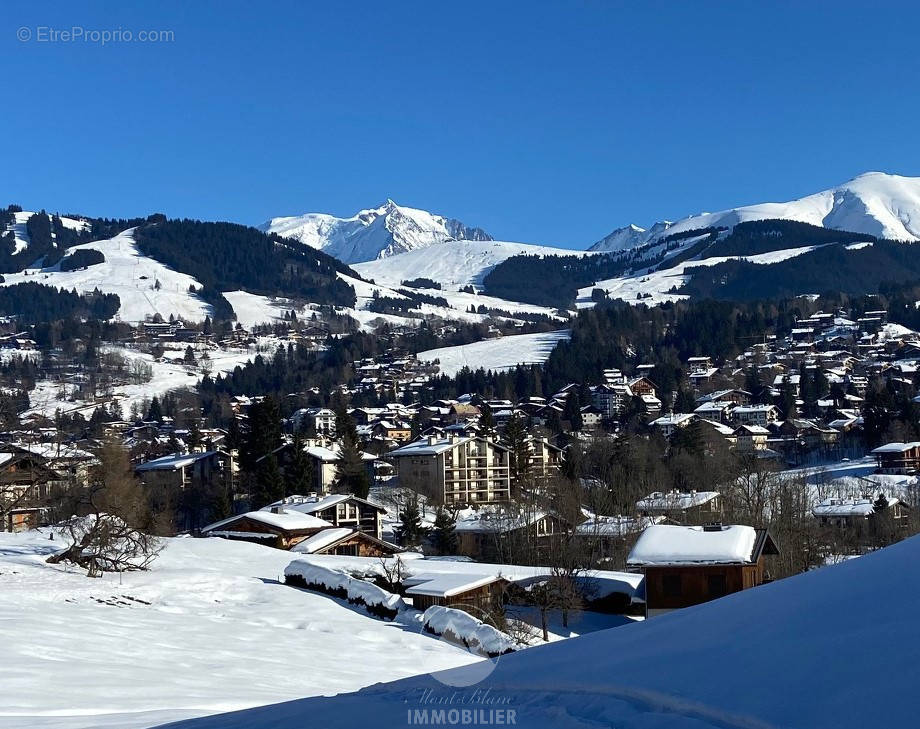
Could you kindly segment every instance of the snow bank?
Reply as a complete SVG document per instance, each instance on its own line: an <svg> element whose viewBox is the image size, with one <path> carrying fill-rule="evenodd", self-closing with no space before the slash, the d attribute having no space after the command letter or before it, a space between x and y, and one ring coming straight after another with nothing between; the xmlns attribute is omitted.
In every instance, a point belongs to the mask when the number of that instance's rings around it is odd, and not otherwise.
<svg viewBox="0 0 920 729"><path fill-rule="evenodd" d="M363 580L355 578L343 572L318 566L304 560L294 560L285 570L285 583L317 591L346 600L350 603L365 607L372 615L391 620L408 607L401 597Z"/></svg>
<svg viewBox="0 0 920 729"><path fill-rule="evenodd" d="M482 694L508 698L516 712L516 725L530 729L613 726L622 729L806 728L863 729L870 727L907 727L916 725L916 709L913 700L872 700L877 696L910 697L916 692L916 647L920 641L916 607L920 598L920 538L916 537L874 553L635 624L517 652L498 661L494 671L475 687ZM407 701L428 691L435 697L451 696L442 686L450 680L451 674L439 675L441 686L424 676L340 696L316 698L183 724L187 729L242 729L258 725L285 729L306 726L400 726L406 723Z"/></svg>
<svg viewBox="0 0 920 729"><path fill-rule="evenodd" d="M424 612L422 619L425 630L435 635L444 637L456 643L461 643L469 649L485 657L494 657L515 651L517 647L511 637L462 610L441 606L432 606Z"/></svg>

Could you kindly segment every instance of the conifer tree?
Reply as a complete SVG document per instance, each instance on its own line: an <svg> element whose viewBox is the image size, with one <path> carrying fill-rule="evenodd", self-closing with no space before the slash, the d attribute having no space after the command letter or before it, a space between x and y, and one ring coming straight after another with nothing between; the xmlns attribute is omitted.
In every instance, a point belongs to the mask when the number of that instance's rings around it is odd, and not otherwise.
<svg viewBox="0 0 920 729"><path fill-rule="evenodd" d="M440 555L452 555L456 553L458 546L458 541L455 529L456 525L455 517L447 510L443 507L439 507L436 514L431 535L433 545Z"/></svg>
<svg viewBox="0 0 920 729"><path fill-rule="evenodd" d="M400 541L406 546L417 546L427 534L428 530L422 523L421 512L417 496L413 493L412 497L408 498L399 514L400 524L396 529Z"/></svg>

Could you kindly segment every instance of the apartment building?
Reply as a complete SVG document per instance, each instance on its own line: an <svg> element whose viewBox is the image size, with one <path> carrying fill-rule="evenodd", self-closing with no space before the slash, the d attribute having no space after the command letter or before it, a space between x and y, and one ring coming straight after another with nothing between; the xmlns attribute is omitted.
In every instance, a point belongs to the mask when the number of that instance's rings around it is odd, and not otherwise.
<svg viewBox="0 0 920 729"><path fill-rule="evenodd" d="M392 451L390 455L396 465L401 485L412 489L440 502L451 505L502 502L510 499L510 459L508 449L489 438L451 435L446 437L429 436Z"/></svg>

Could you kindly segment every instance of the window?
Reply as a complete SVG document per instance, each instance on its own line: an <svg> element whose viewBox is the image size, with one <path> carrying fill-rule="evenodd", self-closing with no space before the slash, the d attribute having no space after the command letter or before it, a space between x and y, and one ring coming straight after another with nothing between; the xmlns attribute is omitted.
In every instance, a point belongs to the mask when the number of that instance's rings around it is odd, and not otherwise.
<svg viewBox="0 0 920 729"><path fill-rule="evenodd" d="M708 588L710 597L715 598L723 596L727 594L726 577L724 574L713 574L708 576Z"/></svg>
<svg viewBox="0 0 920 729"><path fill-rule="evenodd" d="M682 580L680 575L663 575L662 580L662 591L664 596L672 598L680 597L682 592Z"/></svg>

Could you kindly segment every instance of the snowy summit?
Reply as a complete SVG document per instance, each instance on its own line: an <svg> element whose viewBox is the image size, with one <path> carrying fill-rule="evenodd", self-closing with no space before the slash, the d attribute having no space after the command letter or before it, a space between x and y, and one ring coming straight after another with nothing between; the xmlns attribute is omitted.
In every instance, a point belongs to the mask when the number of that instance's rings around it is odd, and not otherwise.
<svg viewBox="0 0 920 729"><path fill-rule="evenodd" d="M491 236L481 229L467 226L459 221L418 209L400 206L390 199L377 208L363 210L348 219L321 213L309 213L301 216L273 218L259 228L265 231L273 232L325 252L347 263L356 263L383 258L453 240L466 240L485 241L492 240Z"/></svg>

